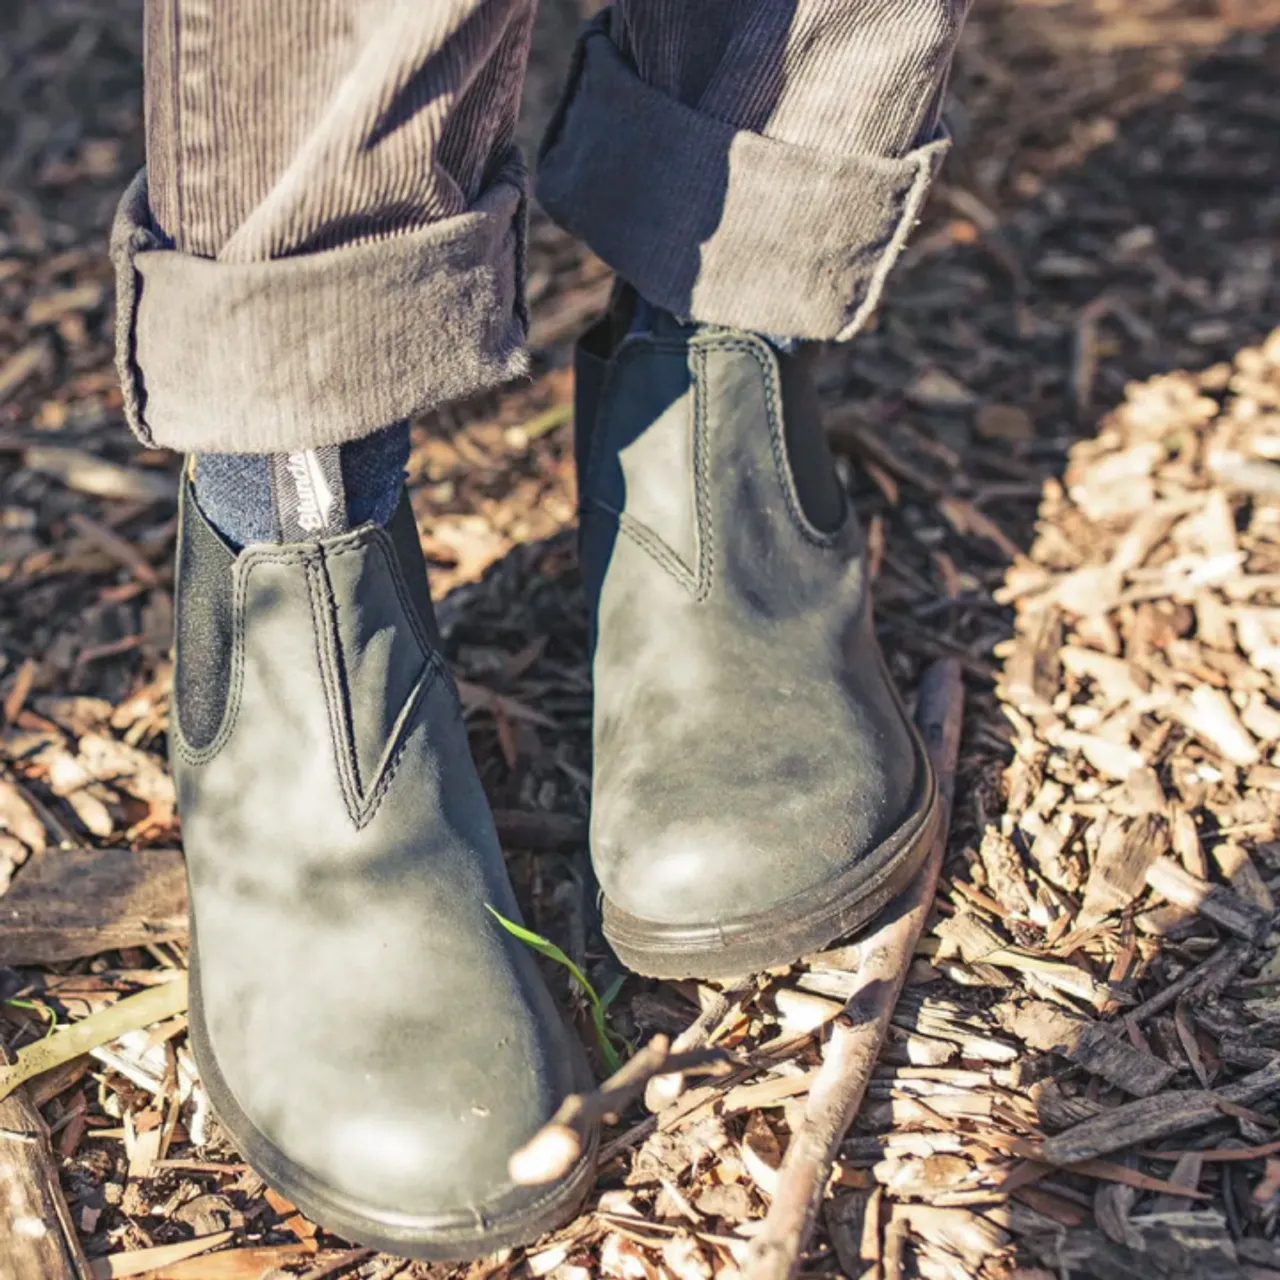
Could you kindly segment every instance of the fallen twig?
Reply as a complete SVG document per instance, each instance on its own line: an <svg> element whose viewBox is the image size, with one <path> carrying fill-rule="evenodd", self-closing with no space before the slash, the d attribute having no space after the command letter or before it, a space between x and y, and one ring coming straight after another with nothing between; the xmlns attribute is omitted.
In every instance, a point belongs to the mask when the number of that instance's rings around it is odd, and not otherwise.
<svg viewBox="0 0 1280 1280"><path fill-rule="evenodd" d="M4 1099L26 1080L119 1037L129 1031L161 1021L185 1010L187 1006L188 991L186 974L171 981L145 990L117 1002L20 1050L13 1064L0 1067L0 1100Z"/></svg>
<svg viewBox="0 0 1280 1280"><path fill-rule="evenodd" d="M1280 1085L1280 1063L1279 1059L1271 1064L1215 1091L1187 1090L1145 1098L1103 1112L1045 1141L1034 1153L1033 1157L1054 1165L1071 1165L1131 1146L1165 1137L1218 1118L1223 1113L1224 1105L1246 1106L1274 1092Z"/></svg>
<svg viewBox="0 0 1280 1280"><path fill-rule="evenodd" d="M1228 942L1218 948L1192 969L1157 992L1152 997L1127 1013L1124 1020L1136 1024L1140 1024L1172 1005L1184 994L1193 990L1199 992L1208 987L1215 993L1228 983L1243 966L1250 954L1249 948L1237 942Z"/></svg>
<svg viewBox="0 0 1280 1280"><path fill-rule="evenodd" d="M711 1000L691 1025L677 1035L671 1046L671 1051L676 1054L688 1053L705 1047L716 1030L733 1008L735 999L751 988L748 979L723 991L715 992ZM651 1112L658 1113L674 1102L683 1091L684 1077L679 1074L665 1074L652 1077L646 1086L644 1096L646 1105Z"/></svg>
<svg viewBox="0 0 1280 1280"><path fill-rule="evenodd" d="M620 1115L643 1091L647 1083L656 1076L719 1068L729 1061L724 1053L715 1049L701 1049L687 1053L672 1053L667 1036L657 1035L596 1090L585 1094L570 1094L550 1121L510 1157L508 1168L512 1178L518 1185L537 1185L555 1180L568 1172L583 1153L590 1134L605 1117Z"/></svg>
<svg viewBox="0 0 1280 1280"><path fill-rule="evenodd" d="M809 1096L804 1119L793 1135L781 1167L771 1207L751 1245L744 1280L789 1280L798 1273L802 1253L818 1214L838 1148L863 1099L909 965L933 898L946 844L963 707L960 667L953 659L931 665L921 682L916 720L926 741L942 791L944 818L923 871L888 911L888 917L865 941L857 985L825 1046L823 1064Z"/></svg>

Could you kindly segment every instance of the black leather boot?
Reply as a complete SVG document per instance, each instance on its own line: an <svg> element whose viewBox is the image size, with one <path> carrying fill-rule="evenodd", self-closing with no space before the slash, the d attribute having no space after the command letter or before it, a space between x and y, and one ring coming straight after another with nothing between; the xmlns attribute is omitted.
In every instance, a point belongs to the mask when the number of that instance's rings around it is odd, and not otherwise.
<svg viewBox="0 0 1280 1280"><path fill-rule="evenodd" d="M790 963L865 923L916 874L940 813L928 758L885 669L874 632L862 534L833 473L804 356L784 356L755 334L684 324L659 314L650 330L612 339L608 322L584 339L577 360L582 564L593 615L595 708L591 852L604 897L604 931L623 963L651 976L721 978Z"/></svg>
<svg viewBox="0 0 1280 1280"><path fill-rule="evenodd" d="M388 530L366 527L321 541L229 551L185 491L178 557L178 620L171 752L183 824L191 897L191 1037L202 1078L223 1126L251 1164L306 1215L344 1237L393 1252L431 1259L464 1259L535 1238L573 1215L592 1180L593 1150L560 1182L532 1189L511 1184L507 1158L550 1117L566 1093L591 1084L581 1047L565 1026L527 948L508 934L487 909L518 918L489 809L471 758L454 684L439 654L419 544L406 500Z"/></svg>

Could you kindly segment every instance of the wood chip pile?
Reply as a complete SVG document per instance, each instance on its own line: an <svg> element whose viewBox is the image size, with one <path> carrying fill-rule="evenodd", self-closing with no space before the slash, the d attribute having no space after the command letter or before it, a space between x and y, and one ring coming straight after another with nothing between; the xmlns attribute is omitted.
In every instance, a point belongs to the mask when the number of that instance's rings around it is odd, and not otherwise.
<svg viewBox="0 0 1280 1280"><path fill-rule="evenodd" d="M958 145L875 326L821 366L837 459L867 528L881 634L894 674L909 693L934 658L958 659L968 691L948 862L864 1103L837 1156L815 1237L797 1266L802 1276L943 1280L1280 1280L1280 558L1280 172L1278 0L977 0L948 106ZM166 750L176 461L127 439L111 362L111 280L105 242L113 200L141 158L138 0L55 0L20 7L0 49L0 1096L1 1277L15 1230L48 1229L48 1265L24 1280L141 1275L167 1280L503 1278L733 1280L747 1271L831 1034L868 960L857 941L733 987L623 982L609 1016L636 1046L664 1034L678 1053L721 1049L728 1065L675 1082L660 1076L606 1130L600 1180L582 1218L533 1248L457 1269L404 1263L327 1236L266 1188L219 1133L185 1044L186 896ZM604 266L537 216L530 251L535 377L415 425L409 484L475 749L526 915L607 992L623 975L602 945L584 852L589 793L590 685L574 545L569 346L610 288ZM579 4L546 0L534 54L524 141L551 107ZM588 1044L592 1033L582 993L548 970Z"/></svg>

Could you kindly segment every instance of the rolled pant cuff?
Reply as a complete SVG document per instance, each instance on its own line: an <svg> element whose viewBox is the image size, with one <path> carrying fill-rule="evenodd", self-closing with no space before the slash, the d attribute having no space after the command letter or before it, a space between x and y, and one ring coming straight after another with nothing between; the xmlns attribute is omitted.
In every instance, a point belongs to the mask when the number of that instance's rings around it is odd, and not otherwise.
<svg viewBox="0 0 1280 1280"><path fill-rule="evenodd" d="M129 424L144 443L202 452L284 452L341 443L418 412L502 383L527 371L524 345L528 324L524 287L526 176L523 160L513 148L497 177L468 211L430 226L330 250L254 263L226 263L174 251L152 229L144 171L122 197L112 234L112 254L117 274L117 358Z"/></svg>
<svg viewBox="0 0 1280 1280"><path fill-rule="evenodd" d="M580 238L648 301L687 319L778 335L823 340L849 339L865 324L879 300L885 279L917 220L926 193L949 144L945 136L898 159L866 155L843 156L774 140L693 110L642 81L612 43L607 11L588 28L578 46L568 88L542 147L536 193L551 217Z"/></svg>

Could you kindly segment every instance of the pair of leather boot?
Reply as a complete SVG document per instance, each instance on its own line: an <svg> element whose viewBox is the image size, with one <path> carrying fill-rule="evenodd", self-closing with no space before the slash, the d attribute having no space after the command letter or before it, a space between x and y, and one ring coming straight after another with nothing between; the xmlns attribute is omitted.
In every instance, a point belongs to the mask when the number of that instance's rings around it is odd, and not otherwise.
<svg viewBox="0 0 1280 1280"><path fill-rule="evenodd" d="M346 1238L410 1256L458 1260L534 1239L576 1212L593 1179L593 1148L559 1181L534 1188L513 1183L507 1159L550 1118L565 1095L592 1085L581 1046L562 1021L529 950L494 918L519 919L492 818L470 754L454 683L441 655L416 529L406 500L391 524L306 543L229 550L185 491L178 556L178 625L171 747L192 892L191 1042L215 1111L247 1160L308 1216ZM604 897L604 931L623 962L643 975L716 979L790 963L865 922L916 873L937 817L934 782L923 750L886 673L874 635L861 534L826 453L806 357L783 355L757 336L660 318L644 331L620 335L605 323L581 344L577 368L582 567L592 611L595 702L591 854Z"/></svg>

